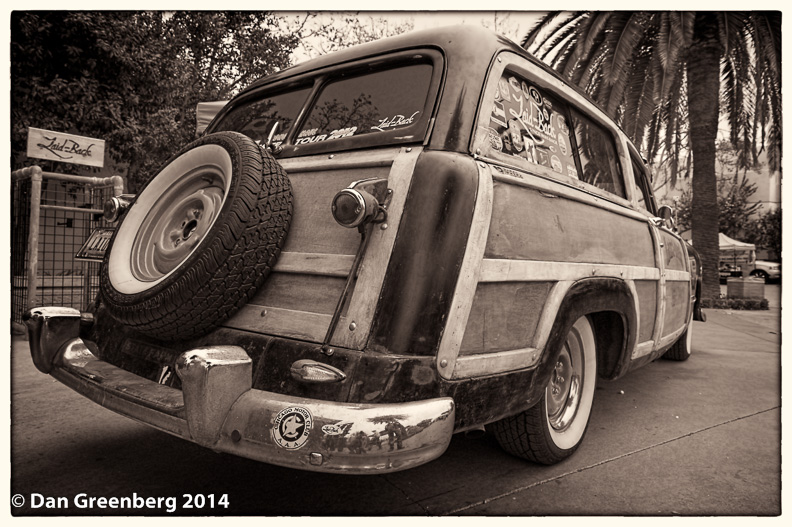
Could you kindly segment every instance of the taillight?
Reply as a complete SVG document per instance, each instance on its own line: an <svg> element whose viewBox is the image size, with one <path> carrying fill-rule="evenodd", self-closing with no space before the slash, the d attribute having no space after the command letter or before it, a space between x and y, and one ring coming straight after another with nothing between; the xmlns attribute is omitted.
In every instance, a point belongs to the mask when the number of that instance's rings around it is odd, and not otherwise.
<svg viewBox="0 0 792 527"><path fill-rule="evenodd" d="M129 207L134 199L134 195L130 194L123 194L111 198L104 203L103 208L103 217L109 222L116 222L120 217Z"/></svg>
<svg viewBox="0 0 792 527"><path fill-rule="evenodd" d="M350 188L347 188L337 193L333 199L331 208L334 219L342 226L349 228L353 228L369 222L374 219L379 210L379 204L376 198L367 192Z"/></svg>
<svg viewBox="0 0 792 527"><path fill-rule="evenodd" d="M387 217L386 211L392 192L387 186L387 180L381 179L370 179L354 182L348 187L338 192L332 200L331 211L334 218L341 226L349 228L361 227L369 223L380 223L385 221Z"/></svg>

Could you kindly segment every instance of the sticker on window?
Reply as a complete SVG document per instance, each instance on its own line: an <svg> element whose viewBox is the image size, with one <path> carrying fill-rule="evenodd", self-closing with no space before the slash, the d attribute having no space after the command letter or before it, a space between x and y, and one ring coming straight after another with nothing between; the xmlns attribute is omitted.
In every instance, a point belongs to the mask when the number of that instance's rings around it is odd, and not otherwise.
<svg viewBox="0 0 792 527"><path fill-rule="evenodd" d="M416 111L408 117L404 115L400 114L389 117L378 119L378 124L371 126L371 130L384 131L393 128L410 125L415 121L416 117L421 111Z"/></svg>
<svg viewBox="0 0 792 527"><path fill-rule="evenodd" d="M572 172L564 167L575 166L569 129L565 116L560 113L566 111L562 104L556 102L527 81L506 72L498 81L489 121L487 141L492 150L514 157L524 159L531 163L544 166L557 173L570 175ZM495 136L500 137L500 142L493 141Z"/></svg>
<svg viewBox="0 0 792 527"><path fill-rule="evenodd" d="M303 130L295 141L296 145L319 142L327 140L333 140L353 136L357 130L357 126L333 130L326 134L318 134L318 129L316 128Z"/></svg>

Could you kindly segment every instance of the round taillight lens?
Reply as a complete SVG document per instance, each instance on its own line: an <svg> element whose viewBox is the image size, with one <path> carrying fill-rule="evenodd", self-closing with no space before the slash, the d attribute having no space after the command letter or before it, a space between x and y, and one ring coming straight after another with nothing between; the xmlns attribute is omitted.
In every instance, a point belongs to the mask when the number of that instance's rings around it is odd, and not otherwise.
<svg viewBox="0 0 792 527"><path fill-rule="evenodd" d="M353 189L345 189L337 193L333 199L331 209L334 219L341 225L349 228L353 228L373 219L378 209L378 204L376 198L364 191L360 191Z"/></svg>
<svg viewBox="0 0 792 527"><path fill-rule="evenodd" d="M121 202L115 197L113 197L104 202L103 211L103 215L105 219L109 222L113 222L117 221L122 211Z"/></svg>

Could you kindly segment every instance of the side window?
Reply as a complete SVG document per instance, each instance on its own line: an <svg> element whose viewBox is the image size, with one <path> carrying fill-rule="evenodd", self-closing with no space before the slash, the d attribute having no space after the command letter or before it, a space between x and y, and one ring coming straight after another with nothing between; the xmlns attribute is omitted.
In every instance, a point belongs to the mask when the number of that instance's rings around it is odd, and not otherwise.
<svg viewBox="0 0 792 527"><path fill-rule="evenodd" d="M477 143L482 146L482 154L520 165L524 164L544 167L546 172L560 175L559 179L572 178L586 183L622 198L627 198L613 137L609 131L576 109L573 105L520 74L505 69L498 81L494 96L489 107L487 121L481 122L477 134Z"/></svg>
<svg viewBox="0 0 792 527"><path fill-rule="evenodd" d="M612 136L608 132L572 108L572 118L582 174L579 178L585 182L624 198L626 197L622 176L620 172Z"/></svg>
<svg viewBox="0 0 792 527"><path fill-rule="evenodd" d="M642 163L636 159L633 155L630 155L636 184L640 192L638 201L638 205L651 213L656 215L655 206L650 188L650 183Z"/></svg>
<svg viewBox="0 0 792 527"><path fill-rule="evenodd" d="M494 150L515 159L546 167L557 173L577 178L578 172L572 148L566 106L517 75L505 71L499 81L489 120L489 143Z"/></svg>

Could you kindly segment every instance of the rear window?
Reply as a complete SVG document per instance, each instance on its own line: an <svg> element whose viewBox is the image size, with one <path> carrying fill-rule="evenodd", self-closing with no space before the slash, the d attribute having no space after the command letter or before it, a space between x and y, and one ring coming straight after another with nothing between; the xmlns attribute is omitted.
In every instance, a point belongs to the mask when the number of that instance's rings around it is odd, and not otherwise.
<svg viewBox="0 0 792 527"><path fill-rule="evenodd" d="M324 86L294 142L295 145L334 140L347 137L394 132L403 137L414 137L423 119L423 114L429 92L433 69L431 64L415 64L332 81Z"/></svg>
<svg viewBox="0 0 792 527"><path fill-rule="evenodd" d="M268 137L274 125L279 124L272 143L279 146L285 138L300 110L304 106L312 87L308 87L262 99L235 108L223 117L213 131L235 131L245 134L259 144L265 144Z"/></svg>
<svg viewBox="0 0 792 527"><path fill-rule="evenodd" d="M211 131L236 131L246 134L259 144L264 144L276 123L278 127L272 143L284 146L283 156L375 146L423 141L428 130L442 71L441 55L434 51L410 52L397 53L386 59L378 59L374 67L369 59L325 74L321 72L294 80L302 86L261 98L252 97L233 103L234 107L211 127Z"/></svg>
<svg viewBox="0 0 792 527"><path fill-rule="evenodd" d="M617 159L613 136L605 129L567 103L520 75L506 70L498 80L494 98L490 101L486 125L478 129L477 133L481 136L478 143L484 145L483 154L519 165L545 167L544 172L582 181L612 194L625 198L625 190Z"/></svg>

